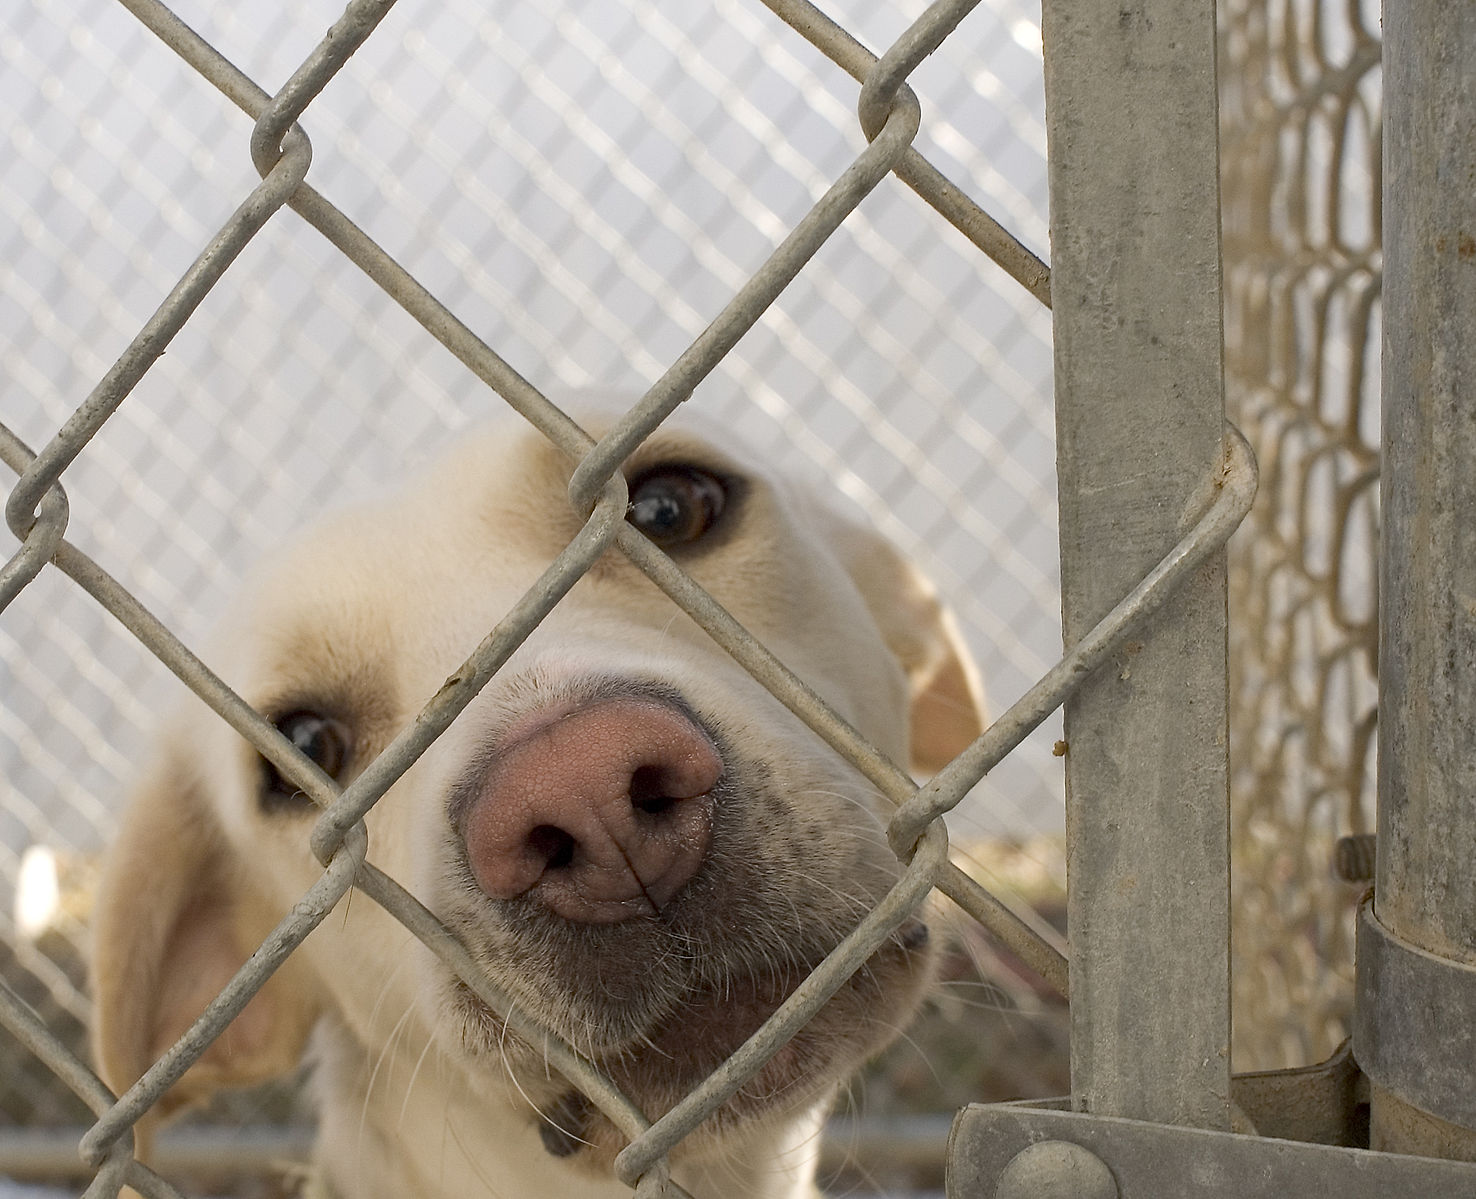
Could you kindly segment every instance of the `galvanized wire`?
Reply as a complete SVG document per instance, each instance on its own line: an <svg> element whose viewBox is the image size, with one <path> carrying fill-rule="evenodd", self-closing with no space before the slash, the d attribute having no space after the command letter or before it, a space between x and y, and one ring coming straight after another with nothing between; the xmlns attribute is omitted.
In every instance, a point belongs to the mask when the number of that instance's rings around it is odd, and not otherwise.
<svg viewBox="0 0 1476 1199"><path fill-rule="evenodd" d="M174 1192L135 1161L125 1137L352 886L373 899L422 941L513 1027L549 1046L549 1060L631 1139L615 1165L620 1178L644 1195L684 1193L670 1180L667 1154L751 1078L917 908L934 888L942 889L1064 989L1064 960L1056 947L1009 914L1006 907L950 864L943 814L1057 705L1237 525L1254 489L1254 464L1232 430L1217 500L1184 541L1113 613L921 795L907 774L859 736L678 568L623 520L626 498L619 466L733 349L867 196L895 172L1044 303L1049 298L1047 269L915 149L922 108L906 80L974 6L974 0L938 0L879 58L806 3L772 0L771 8L862 84L858 101L866 144L736 291L721 312L597 444L344 214L304 181L313 152L297 121L388 12L385 0L356 0L272 98L155 0L123 0L163 41L256 121L248 149L262 178L75 412L35 456L0 427L0 456L22 474L7 503L7 521L23 544L0 575L0 601L15 597L50 559L91 595L323 809L311 839L325 872L189 1030L115 1103L99 1094L65 1051L16 1005L0 1005L0 1021L19 1032L101 1112L80 1149L98 1171L87 1194L115 1195L125 1182L153 1196ZM889 893L730 1059L671 1110L652 1123L591 1063L517 1014L451 934L396 882L373 868L361 819L464 707L544 616L613 542L743 665L900 806L889 831L903 870ZM61 536L68 518L59 483L244 249L283 205L293 208L511 405L577 461L569 497L586 524L532 588L408 728L342 793L212 673L126 589Z"/></svg>
<svg viewBox="0 0 1476 1199"><path fill-rule="evenodd" d="M860 155L709 328L581 466L571 484L571 500L584 512L605 492L590 524L550 568L547 583L536 587L416 721L342 796L333 796L331 783L274 741L273 733L116 584L59 539L66 512L58 491L42 541L25 546L6 572L7 593L13 595L38 569L41 548L143 635L181 677L207 694L240 730L328 809L313 833L313 848L328 870L181 1039L111 1107L82 1141L83 1156L100 1168L88 1194L116 1194L134 1163L116 1142L200 1056L355 881L415 930L414 901L364 865L365 840L359 820L381 794L455 716L574 581L604 552L618 526L628 542L641 540L620 523L626 504L617 466L732 347L862 198L886 176L917 132L920 110L909 92L888 103L889 114ZM273 101L258 92L160 5L138 0L131 6L161 35L258 116L251 154L264 180L210 244L94 392L33 459L6 431L6 458L23 473L6 506L10 526L24 541L38 524L40 502L154 362L231 262L277 209L298 191L312 154L295 120L388 10L383 3L355 3ZM661 1121L657 1133L642 1132L640 1114L561 1047L554 1060L635 1140L622 1159L620 1174L641 1192L668 1191L665 1153L742 1085L922 901L946 855L947 834L935 823L924 839L932 851L914 859L898 886L733 1059ZM471 349L516 403L571 449L586 438L472 340ZM356 230L318 196L297 198L354 250L368 249ZM462 959L457 970L500 1012L509 1005ZM435 949L448 953L444 930L417 929ZM896 91L907 71L889 64L885 91ZM899 801L911 788L895 766L889 770ZM933 45L965 11L955 5ZM348 853L339 850L345 832L358 828ZM385 275L383 258L370 249L366 255ZM753 640L726 620L747 647ZM448 316L430 305L432 319Z"/></svg>
<svg viewBox="0 0 1476 1199"><path fill-rule="evenodd" d="M888 833L897 849L929 823L958 804L977 777L991 769L1072 692L1083 677L1099 667L1147 617L1214 553L1223 548L1250 508L1258 488L1258 471L1251 449L1236 427L1227 424L1224 437L1225 465L1216 486L1214 502L1183 539L1019 701L949 765L940 770L894 818Z"/></svg>
<svg viewBox="0 0 1476 1199"><path fill-rule="evenodd" d="M157 358L240 252L300 184L312 157L305 136L285 141L283 158L250 194L205 248L121 357L84 402L43 449L10 493L5 510L7 522L16 536L24 540L36 518L41 497L82 450Z"/></svg>
<svg viewBox="0 0 1476 1199"><path fill-rule="evenodd" d="M764 0L769 7L863 85L857 108L866 136L875 137L892 106L892 96L915 67L942 42L979 0L967 0L951 5L934 4L895 42L881 61L833 21L804 0ZM913 148L906 150L895 173L1042 304L1049 307L1049 267Z"/></svg>
<svg viewBox="0 0 1476 1199"><path fill-rule="evenodd" d="M759 7L719 0L708 19L634 0L628 6L568 5L559 16L560 61L573 54L637 106L648 133L675 143L737 214L708 217L683 203L682 181L624 145L580 79L522 51L517 37L491 37L482 5L422 2L398 14L313 109L317 187L349 159L372 171L355 133L388 131L424 151L413 166L396 150L370 203L347 208L419 275L428 243L458 265L458 278L435 277L435 292L487 343L526 368L531 353L539 383L654 376L671 360L624 301L612 312L608 271L576 271L561 232L537 256L539 279L503 278L503 244L530 245L530 211L497 191L509 171L481 169L494 142L617 263L628 284L660 298L659 320L697 332L715 307L684 283L695 273L736 291L752 264L745 222L769 236L791 217L730 135L739 129L813 195L831 171L809 116L793 144L794 110L767 101L789 88L826 121L846 122L856 91ZM969 248L938 221L895 222L905 189L881 188L721 368L701 402L762 446L782 424L781 456L817 462L946 589L999 699L1009 700L1053 653L1047 381L1044 320L999 329L938 247L961 260ZM459 369L332 257L297 245L313 236L290 220L273 222L267 238L285 253L254 252L66 477L82 512L73 532L104 561L127 561L119 577L190 640L246 561L301 510L364 487L486 405L447 386ZM234 185L231 125L198 86L192 92L157 51L93 0L64 9L24 0L0 19L13 167L0 182L0 230L17 270L0 279L0 341L10 382L5 415L37 442L64 419L69 396L95 383L141 303L153 307L175 280L172 253L194 255ZM0 891L13 882L27 843L91 854L111 824L163 675L53 574L0 627ZM1011 0L991 0L930 61L929 125L941 168L985 193L1036 244L1042 243L1043 190L1029 156L1000 154L1000 133L1040 140L1037 118L996 64L1028 62L1032 26ZM967 820L1005 830L1055 821L1059 783L1048 732L980 787ZM262 14L195 6L217 44L242 46L259 78L286 79L296 66L285 55L333 19L303 4L254 28ZM64 970L5 926L19 973L76 1017L85 1011L70 948L49 937ZM693 256L673 269L622 223L608 192L632 193ZM550 109L564 128L540 130L474 106L488 80L504 79ZM538 311L554 292L632 363L623 375L570 353L589 339ZM886 16L852 4L842 23L883 46L892 40ZM571 149L588 147L609 165L587 189L565 169ZM688 118L685 87L721 91L724 117ZM888 392L853 377L853 364L873 355L889 370ZM461 100L482 131L473 146L449 136ZM0 1109L27 1113L37 1088L0 1086ZM418 97L416 72L431 72L445 94L429 107ZM323 321L351 326L362 340L350 352ZM468 285L492 296L495 319L466 298ZM468 32L464 52L444 29L458 19ZM478 220L457 224L455 203L476 205ZM129 272L111 271L113 253L129 255ZM645 67L658 51L681 65ZM919 331L906 306L928 314Z"/></svg>
<svg viewBox="0 0 1476 1199"><path fill-rule="evenodd" d="M6 811L22 812L35 832L35 839L50 843L78 836L60 825L47 829L50 811L55 811L50 787L40 793L46 795L46 802L32 804L29 795L19 788L14 791L6 791ZM21 752L35 756L54 780L61 780L64 787L70 781L68 766L64 765L66 755L56 755L45 749L46 740L30 731L20 732L14 730L25 714L23 709L5 713L7 728L21 745ZM108 684L126 700L130 700L136 710L136 721L141 723L147 718L146 703L131 697L128 687L118 688L117 682L107 676L105 663L90 663L86 656L93 647L84 647L79 638L77 642L72 642L72 654L77 672L74 690L80 693L92 687L94 677ZM81 1011L80 999L75 991L75 981L64 977L61 970L52 971L40 951L22 942L15 950L24 957L25 967L33 972L40 972L58 997L75 1011ZM86 828L105 828L109 821L105 787L90 788L86 783L79 781L67 789L76 791L69 801L81 809L85 804L88 818ZM88 734L86 712L72 712L65 679L58 678L55 685L62 690L62 697L47 701L51 717L60 725L73 726L78 729L78 738ZM50 687L46 666L34 666L18 653L13 655L18 661L18 682L31 689L33 694L44 694L36 684L44 681ZM103 443L95 442L79 467L106 462L127 481L129 468L127 462L120 464L103 438ZM38 568L50 551L49 546L36 544L34 540L43 535L51 537L56 535L41 520L31 531L30 549L24 555L30 559L30 568ZM160 421L152 431L154 437L149 454L165 458L173 447L174 428L166 421ZM203 560L211 560L217 547L206 539L186 547L186 552L194 551ZM111 767L114 777L122 777L126 765L115 750L109 754L112 760ZM255 728L254 739L258 746L264 743L270 744L276 735L266 729ZM141 609L132 615L135 625L148 625L151 618ZM360 251L367 256L377 249L360 234ZM212 479L205 476L201 481L202 490L211 489ZM421 311L430 313L430 319L436 319L431 304L424 304ZM238 713L238 719L244 724L249 721L249 713ZM239 95L252 96L252 88L238 89ZM359 231L349 226L342 236L352 236ZM140 558L149 558L149 549L140 548ZM82 34L73 40L78 44L87 44ZM44 501L41 510L44 516L51 501ZM159 196L162 208L168 196L166 192ZM102 747L89 746L89 753L97 753ZM168 512L155 507L156 514L168 516ZM242 517L241 512L233 512L232 521ZM197 685L206 678L199 674L195 676ZM573 443L573 437L566 437L561 443ZM133 405L129 409L139 413L139 406ZM268 756L273 756L273 750L264 749ZM44 312L44 306L37 306L37 312ZM99 536L106 540L106 532L99 532ZM142 494L148 502L148 489ZM93 800L93 789L100 798ZM221 697L222 703L229 703L228 698ZM406 291L412 291L412 286L406 284ZM249 520L249 511L245 511L245 520ZM105 524L99 524L99 529L106 530ZM282 752L278 743L276 753ZM387 270L395 269L391 263ZM402 272L403 279L410 279ZM90 520L94 520L93 514L89 514Z"/></svg>

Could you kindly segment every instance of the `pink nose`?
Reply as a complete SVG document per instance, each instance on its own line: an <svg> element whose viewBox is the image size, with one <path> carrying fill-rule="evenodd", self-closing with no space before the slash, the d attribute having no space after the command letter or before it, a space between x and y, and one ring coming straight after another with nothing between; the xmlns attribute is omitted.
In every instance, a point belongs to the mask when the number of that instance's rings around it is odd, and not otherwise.
<svg viewBox="0 0 1476 1199"><path fill-rule="evenodd" d="M549 723L508 747L494 762L465 819L463 835L471 868L479 886L493 898L510 899L530 893L558 916L584 923L611 923L659 910L698 872L712 839L713 791L722 773L723 763L710 739L684 714L667 703L645 698L622 698L595 702Z"/></svg>

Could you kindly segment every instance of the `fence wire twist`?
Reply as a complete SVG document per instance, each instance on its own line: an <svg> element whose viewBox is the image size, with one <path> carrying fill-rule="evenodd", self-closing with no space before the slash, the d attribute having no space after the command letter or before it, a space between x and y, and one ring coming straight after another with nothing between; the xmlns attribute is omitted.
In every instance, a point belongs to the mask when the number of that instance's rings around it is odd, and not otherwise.
<svg viewBox="0 0 1476 1199"><path fill-rule="evenodd" d="M1224 543L1250 505L1256 478L1253 458L1240 435L1227 428L1225 464L1211 505L1179 546L963 755L922 789L826 706L660 551L624 522L627 495L618 467L719 362L870 191L895 172L1042 303L1048 303L1048 269L912 148L922 111L905 79L955 28L977 0L939 0L878 59L812 6L793 0L765 0L775 14L862 83L857 106L868 144L711 324L598 443L593 440L305 180L313 151L298 119L389 10L392 0L356 0L277 94L268 96L156 0L122 0L152 31L255 121L249 151L261 178L87 399L35 456L7 431L0 432L0 456L21 475L6 505L7 521L23 545L0 570L0 604L8 603L51 561L78 583L291 781L323 808L311 840L324 874L181 1039L118 1100L22 1006L4 996L0 1019L99 1116L79 1148L97 1172L87 1195L115 1195L125 1183L150 1196L174 1196L174 1188L133 1158L130 1131L352 886L383 907L418 937L509 1025L548 1046L549 1060L631 1140L616 1162L616 1174L640 1195L685 1194L670 1178L666 1154L761 1068L934 889L941 889L1064 993L1067 967L1060 953L950 862L942 815L1050 713L1189 574ZM900 806L887 831L904 869L889 893L734 1055L674 1108L652 1121L578 1052L521 1018L450 933L413 896L366 861L365 814L477 693L574 583L613 545L626 555L759 680ZM307 220L497 393L578 463L568 491L584 527L411 725L342 792L105 571L64 539L68 513L61 478L250 241L284 205Z"/></svg>

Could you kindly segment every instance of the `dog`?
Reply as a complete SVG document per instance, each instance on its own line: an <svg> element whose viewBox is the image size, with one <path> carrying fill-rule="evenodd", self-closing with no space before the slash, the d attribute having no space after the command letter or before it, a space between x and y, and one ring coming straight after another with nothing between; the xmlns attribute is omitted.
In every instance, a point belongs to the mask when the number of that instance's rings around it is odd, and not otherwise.
<svg viewBox="0 0 1476 1199"><path fill-rule="evenodd" d="M611 548L368 815L369 858L434 911L516 1004L597 1064L651 1120L661 1115L741 1044L898 878L883 830L888 808L873 786L760 686L619 552ZM609 1171L623 1139L611 1122L384 910L350 892L163 1100L148 1122L228 1088L256 1084L311 1062L321 1190L341 1199L628 1196ZM329 517L293 537L252 575L205 658L326 773L346 784L406 725L581 527L565 496L572 463L531 428L472 434L402 492ZM688 421L661 428L625 464L631 521L892 760L931 772L969 744L983 723L977 674L937 593L883 538L732 446L731 437ZM103 1078L121 1091L178 1037L321 872L307 844L317 809L203 705L193 702L166 727L108 857L94 924L95 1047ZM673 1177L699 1199L792 1199L812 1195L821 1121L844 1080L903 1029L928 985L932 955L923 921L904 925L777 1056L672 1153Z"/></svg>

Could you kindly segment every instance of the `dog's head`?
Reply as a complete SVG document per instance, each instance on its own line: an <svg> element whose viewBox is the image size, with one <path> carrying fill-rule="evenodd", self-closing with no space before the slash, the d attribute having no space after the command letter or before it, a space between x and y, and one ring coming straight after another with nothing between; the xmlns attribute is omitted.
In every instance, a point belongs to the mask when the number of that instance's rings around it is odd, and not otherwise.
<svg viewBox="0 0 1476 1199"><path fill-rule="evenodd" d="M887 807L870 784L787 711L616 550L574 587L449 729L369 813L370 860L404 884L447 924L516 1004L600 1064L653 1119L727 1057L884 894L899 872L882 830ZM399 497L322 522L263 566L226 622L211 663L254 705L341 783L352 779L418 712L579 529L565 497L570 464L534 432L473 437ZM894 760L933 770L979 731L979 692L950 620L929 587L885 542L711 438L664 429L626 464L634 521L794 672ZM131 1083L180 1033L319 873L307 841L317 809L203 708L169 727L111 857L95 927L96 1039L104 1075L115 1088ZM539 1109L576 1136L543 1133L550 1153L607 1161L619 1138L527 1045L383 912L361 897L325 922L175 1089L170 1106L291 1069L315 1023L327 1023L374 1068L385 1045L417 1028L474 1095L519 1095L531 1130ZM712 1130L812 1106L905 1023L929 972L925 928L905 927L710 1123Z"/></svg>

